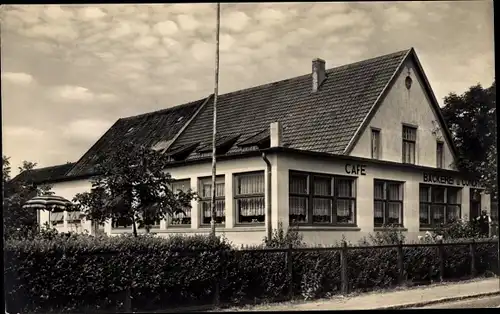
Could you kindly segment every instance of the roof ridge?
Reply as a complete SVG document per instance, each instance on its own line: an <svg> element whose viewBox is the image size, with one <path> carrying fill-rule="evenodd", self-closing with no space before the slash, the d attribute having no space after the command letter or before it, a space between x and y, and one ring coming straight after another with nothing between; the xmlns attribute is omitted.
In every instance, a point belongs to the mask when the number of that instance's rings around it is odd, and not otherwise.
<svg viewBox="0 0 500 314"><path fill-rule="evenodd" d="M42 170L46 170L52 168L62 167L65 166L73 165L77 162L68 162L70 163L66 163L57 165L43 167L39 168L35 168L27 170L23 170L25 171Z"/></svg>
<svg viewBox="0 0 500 314"><path fill-rule="evenodd" d="M256 89L262 88L268 86L289 81L306 77L312 75L309 73L281 80L271 82L255 86L234 91L219 95L219 97L236 94L242 92L250 91ZM337 66L335 67L329 68L324 71L329 72L335 69L356 65L362 63L372 61L379 59L388 57L392 55L396 55L409 52L412 48L407 49L378 56L367 59L360 60L355 62Z"/></svg>
<svg viewBox="0 0 500 314"><path fill-rule="evenodd" d="M150 116L152 115L163 114L167 113L173 110L176 110L180 108L185 107L204 101L209 97L213 94L211 94L207 97L185 103L179 105L175 105L171 107L161 109L136 115L125 117L120 118L120 120L128 120L140 118Z"/></svg>
<svg viewBox="0 0 500 314"><path fill-rule="evenodd" d="M205 100L209 97L213 95L213 93L207 97L182 104L154 111L126 117L119 118L119 120L128 120L140 118L145 117L152 115L163 114L176 109L191 105L197 102L200 102ZM251 91L255 89L258 89L276 84L306 77L312 74L304 74L280 80L267 83L246 88L218 95L220 97L225 96L232 95L243 92ZM414 48L407 49L382 55L377 56L367 59L360 60L355 62L342 65L326 69L326 72L331 72L332 70L355 65L366 62L373 61L377 59L408 52L410 50Z"/></svg>

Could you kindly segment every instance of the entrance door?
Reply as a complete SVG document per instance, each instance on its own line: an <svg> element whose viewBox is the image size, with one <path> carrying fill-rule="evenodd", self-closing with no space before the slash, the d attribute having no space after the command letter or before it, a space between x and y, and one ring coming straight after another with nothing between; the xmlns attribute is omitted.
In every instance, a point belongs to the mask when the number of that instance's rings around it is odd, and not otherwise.
<svg viewBox="0 0 500 314"><path fill-rule="evenodd" d="M481 190L477 189L470 189L470 219L471 221L477 218L481 213L481 193L480 195Z"/></svg>

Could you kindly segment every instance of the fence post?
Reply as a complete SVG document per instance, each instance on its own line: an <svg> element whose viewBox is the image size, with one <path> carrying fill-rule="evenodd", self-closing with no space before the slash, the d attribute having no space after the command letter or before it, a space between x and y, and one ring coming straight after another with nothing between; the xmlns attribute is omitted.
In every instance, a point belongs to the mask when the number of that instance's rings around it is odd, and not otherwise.
<svg viewBox="0 0 500 314"><path fill-rule="evenodd" d="M288 296L291 300L293 297L293 258L292 253L293 255L293 249L292 244L289 244L286 256L286 260L288 273Z"/></svg>
<svg viewBox="0 0 500 314"><path fill-rule="evenodd" d="M348 278L348 271L347 262L348 264L347 257L347 243L343 240L342 246L341 253L340 251L341 272L341 292L344 296L348 294L348 283L349 285Z"/></svg>
<svg viewBox="0 0 500 314"><path fill-rule="evenodd" d="M438 246L439 264L439 269L440 281L443 282L444 278L444 271L445 267L444 258L444 251L443 240L441 239L439 240L438 241Z"/></svg>
<svg viewBox="0 0 500 314"><path fill-rule="evenodd" d="M398 283L401 284L404 282L404 262L403 245L403 241L400 240L398 243L397 250L398 257L397 263L398 261L398 272L399 270L398 277Z"/></svg>
<svg viewBox="0 0 500 314"><path fill-rule="evenodd" d="M473 278L476 274L475 257L475 242L473 238L472 241L469 245L470 256L471 260L471 270L470 268L471 275Z"/></svg>

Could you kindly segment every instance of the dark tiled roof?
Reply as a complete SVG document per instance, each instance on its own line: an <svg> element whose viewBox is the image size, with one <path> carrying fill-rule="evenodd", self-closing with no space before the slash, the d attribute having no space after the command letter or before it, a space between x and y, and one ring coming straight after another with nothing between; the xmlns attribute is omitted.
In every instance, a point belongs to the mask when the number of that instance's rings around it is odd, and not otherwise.
<svg viewBox="0 0 500 314"><path fill-rule="evenodd" d="M59 165L48 167L40 168L27 171L24 171L20 173L10 181L13 183L16 182L25 182L42 183L48 181L52 181L60 179L64 177L68 172L76 163L66 163L68 164Z"/></svg>
<svg viewBox="0 0 500 314"><path fill-rule="evenodd" d="M238 142L227 153L231 154L250 149L243 144L251 137L269 128L271 122L280 121L283 127L283 144L295 149L342 154L381 93L389 82L410 50L402 51L359 62L326 70L327 77L317 92L312 93L312 79L310 74L226 94L219 96L217 104L217 132L220 137L240 135ZM213 99L207 104L173 144L172 148L196 142L207 143L211 142L212 132ZM187 159L196 159L205 156L194 150Z"/></svg>
<svg viewBox="0 0 500 314"><path fill-rule="evenodd" d="M131 117L119 119L87 152L76 164L74 168L66 175L71 176L77 176L91 173L94 168L96 159L101 155L111 150L126 141L148 146L157 146L163 148L170 141L174 139L177 134L187 123L207 99L202 99L189 103L158 111Z"/></svg>

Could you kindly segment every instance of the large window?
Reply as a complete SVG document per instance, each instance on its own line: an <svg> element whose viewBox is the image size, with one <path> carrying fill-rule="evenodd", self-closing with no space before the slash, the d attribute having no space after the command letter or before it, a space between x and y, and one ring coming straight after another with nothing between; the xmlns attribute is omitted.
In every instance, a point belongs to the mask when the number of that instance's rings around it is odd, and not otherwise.
<svg viewBox="0 0 500 314"><path fill-rule="evenodd" d="M376 129L372 129L371 132L371 155L373 159L380 159L380 130Z"/></svg>
<svg viewBox="0 0 500 314"><path fill-rule="evenodd" d="M264 172L252 173L235 175L235 198L237 218L238 223L265 223L265 187Z"/></svg>
<svg viewBox="0 0 500 314"><path fill-rule="evenodd" d="M444 166L444 143L442 142L437 142L436 147L436 163L437 161L436 167L439 168L443 168Z"/></svg>
<svg viewBox="0 0 500 314"><path fill-rule="evenodd" d="M413 127L407 126L403 126L402 135L403 140L402 145L402 159L403 163L415 164L416 139L416 137L417 129Z"/></svg>
<svg viewBox="0 0 500 314"><path fill-rule="evenodd" d="M448 187L432 185L420 185L420 227L437 227L441 225L450 223L460 218L461 214L461 188Z"/></svg>
<svg viewBox="0 0 500 314"><path fill-rule="evenodd" d="M330 224L355 225L355 208L356 204L355 187L355 179L347 177L291 172L289 181L289 214L290 224Z"/></svg>
<svg viewBox="0 0 500 314"><path fill-rule="evenodd" d="M210 177L206 178L200 179L200 189L199 187L200 195L200 202L201 214L202 218L201 223L203 225L209 225L211 222L212 213L211 208L212 186L212 179ZM225 223L225 189L224 176L216 177L216 196L215 200L216 214L216 223L221 224Z"/></svg>
<svg viewBox="0 0 500 314"><path fill-rule="evenodd" d="M191 225L191 209L192 208L188 207L183 208L184 213L177 213L172 215L168 217L167 222L168 226L180 226L187 227ZM174 194L180 191L187 193L191 188L190 184L191 180L189 179L185 179L183 180L176 180L171 183L171 188Z"/></svg>
<svg viewBox="0 0 500 314"><path fill-rule="evenodd" d="M403 183L398 182L375 180L374 183L374 223L375 227L380 227L386 225L396 225L403 226Z"/></svg>

